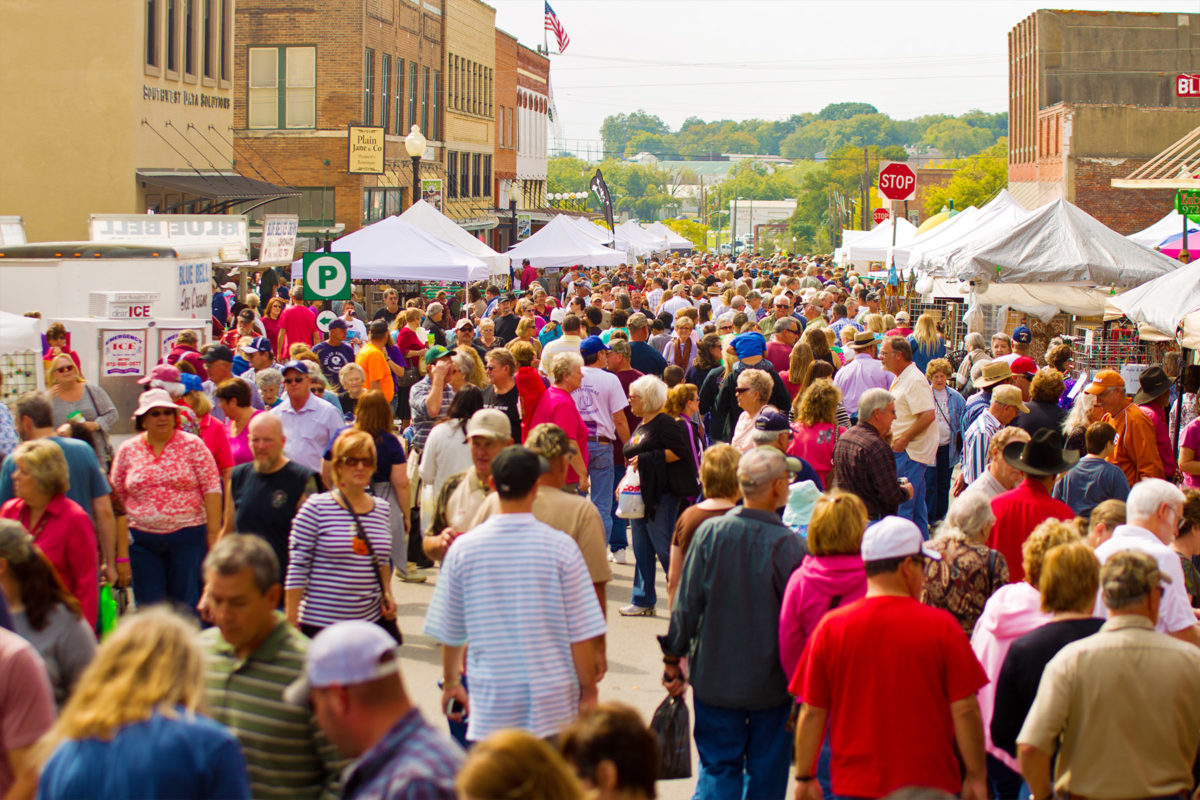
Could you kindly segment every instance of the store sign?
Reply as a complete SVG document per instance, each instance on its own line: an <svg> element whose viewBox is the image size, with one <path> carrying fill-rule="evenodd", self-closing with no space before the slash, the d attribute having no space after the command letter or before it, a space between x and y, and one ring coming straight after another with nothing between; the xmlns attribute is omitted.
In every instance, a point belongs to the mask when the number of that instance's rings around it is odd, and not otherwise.
<svg viewBox="0 0 1200 800"><path fill-rule="evenodd" d="M1200 97L1200 74L1181 74L1176 77L1176 94L1180 97Z"/></svg>
<svg viewBox="0 0 1200 800"><path fill-rule="evenodd" d="M530 237L531 233L532 217L531 213L517 213L517 237L518 241L526 239Z"/></svg>
<svg viewBox="0 0 1200 800"><path fill-rule="evenodd" d="M212 275L210 262L205 261L184 262L178 265L178 309L180 317L207 318L211 316L211 285Z"/></svg>
<svg viewBox="0 0 1200 800"><path fill-rule="evenodd" d="M142 376L145 371L146 341L147 330L129 330L127 331L105 331L103 335L101 377L124 376Z"/></svg>
<svg viewBox="0 0 1200 800"><path fill-rule="evenodd" d="M299 218L297 215L269 214L264 216L263 222L262 241L259 257L259 265L263 267L290 265L294 258L295 243L298 231Z"/></svg>
<svg viewBox="0 0 1200 800"><path fill-rule="evenodd" d="M1200 189L1182 189L1177 191L1175 202L1175 208L1178 213L1192 217L1200 216Z"/></svg>
<svg viewBox="0 0 1200 800"><path fill-rule="evenodd" d="M349 125L348 130L348 161L347 172L354 174L383 174L385 170L385 133L383 127L370 127Z"/></svg>
<svg viewBox="0 0 1200 800"><path fill-rule="evenodd" d="M439 178L426 178L421 180L421 191L422 199L439 211L443 211L443 181Z"/></svg>
<svg viewBox="0 0 1200 800"><path fill-rule="evenodd" d="M113 214L90 214L89 219L89 239L93 242L113 242L129 244L201 245L212 247L215 253L225 246L237 248L242 259L248 257L249 237L247 215Z"/></svg>

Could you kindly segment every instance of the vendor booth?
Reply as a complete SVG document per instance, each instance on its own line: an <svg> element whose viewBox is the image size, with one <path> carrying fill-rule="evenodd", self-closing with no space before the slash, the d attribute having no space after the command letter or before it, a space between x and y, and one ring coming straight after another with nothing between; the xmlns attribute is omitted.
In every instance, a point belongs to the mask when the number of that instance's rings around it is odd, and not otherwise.
<svg viewBox="0 0 1200 800"><path fill-rule="evenodd" d="M624 253L604 246L584 232L565 215L558 215L532 236L510 249L507 254L514 265L520 265L526 258L534 268L566 268L574 266L595 267L615 267L628 261ZM598 228L590 223L585 223L606 235L607 231Z"/></svg>

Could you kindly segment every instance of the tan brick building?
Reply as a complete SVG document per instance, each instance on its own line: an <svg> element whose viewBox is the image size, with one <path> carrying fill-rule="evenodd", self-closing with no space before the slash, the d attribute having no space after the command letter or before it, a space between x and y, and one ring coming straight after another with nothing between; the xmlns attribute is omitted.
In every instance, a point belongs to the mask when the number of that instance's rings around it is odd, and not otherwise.
<svg viewBox="0 0 1200 800"><path fill-rule="evenodd" d="M517 79L519 42L515 37L497 28L495 49L496 65L496 88L495 140L496 146L493 167L493 205L499 209L508 209L510 205L509 191L517 176ZM512 233L513 223L512 214L498 213L499 223L493 231L490 245L499 252L504 252L514 243Z"/></svg>
<svg viewBox="0 0 1200 800"><path fill-rule="evenodd" d="M298 199L271 203L252 212L255 216L271 211L299 213L303 231L348 232L409 207L412 201L412 166L403 141L415 123L429 142L420 169L421 178L444 178L443 138L445 8L450 0L367 0L357 3L328 0L283 3L278 0L238 0L236 12L234 142L238 170L299 189ZM348 128L349 124L381 126L385 129L384 174L348 174Z"/></svg>

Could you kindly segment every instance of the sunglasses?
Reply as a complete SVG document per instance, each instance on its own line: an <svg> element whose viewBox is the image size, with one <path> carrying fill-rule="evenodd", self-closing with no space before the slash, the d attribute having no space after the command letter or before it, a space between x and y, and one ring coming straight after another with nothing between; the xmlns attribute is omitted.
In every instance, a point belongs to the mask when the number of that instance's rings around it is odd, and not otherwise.
<svg viewBox="0 0 1200 800"><path fill-rule="evenodd" d="M740 394L751 391L751 387L737 387L735 390L735 394Z"/></svg>
<svg viewBox="0 0 1200 800"><path fill-rule="evenodd" d="M70 373L75 371L75 366L63 366L55 369L54 371L57 373Z"/></svg>
<svg viewBox="0 0 1200 800"><path fill-rule="evenodd" d="M173 410L161 408L157 408L147 411L144 416L155 418L169 416L173 416L177 413Z"/></svg>
<svg viewBox="0 0 1200 800"><path fill-rule="evenodd" d="M357 467L369 467L374 468L376 465L376 460L364 457L347 457L339 459L339 462L344 465L352 468Z"/></svg>
<svg viewBox="0 0 1200 800"><path fill-rule="evenodd" d="M285 378L283 382L286 384L290 385L303 383L308 378L300 377L295 377L291 378Z"/></svg>

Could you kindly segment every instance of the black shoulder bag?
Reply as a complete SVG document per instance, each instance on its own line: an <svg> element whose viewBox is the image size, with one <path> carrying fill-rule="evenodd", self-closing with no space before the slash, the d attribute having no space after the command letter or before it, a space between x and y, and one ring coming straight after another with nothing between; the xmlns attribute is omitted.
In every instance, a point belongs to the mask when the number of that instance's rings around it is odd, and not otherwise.
<svg viewBox="0 0 1200 800"><path fill-rule="evenodd" d="M339 491L338 493L354 521L356 529L355 539L362 544L370 558L372 571L379 585L381 593L380 602L388 596L388 588L385 584L379 568L379 560L369 539L366 534L358 514L353 508L349 500ZM390 619L382 615L378 624L394 638L399 646L403 644L403 636L394 617Z"/></svg>

